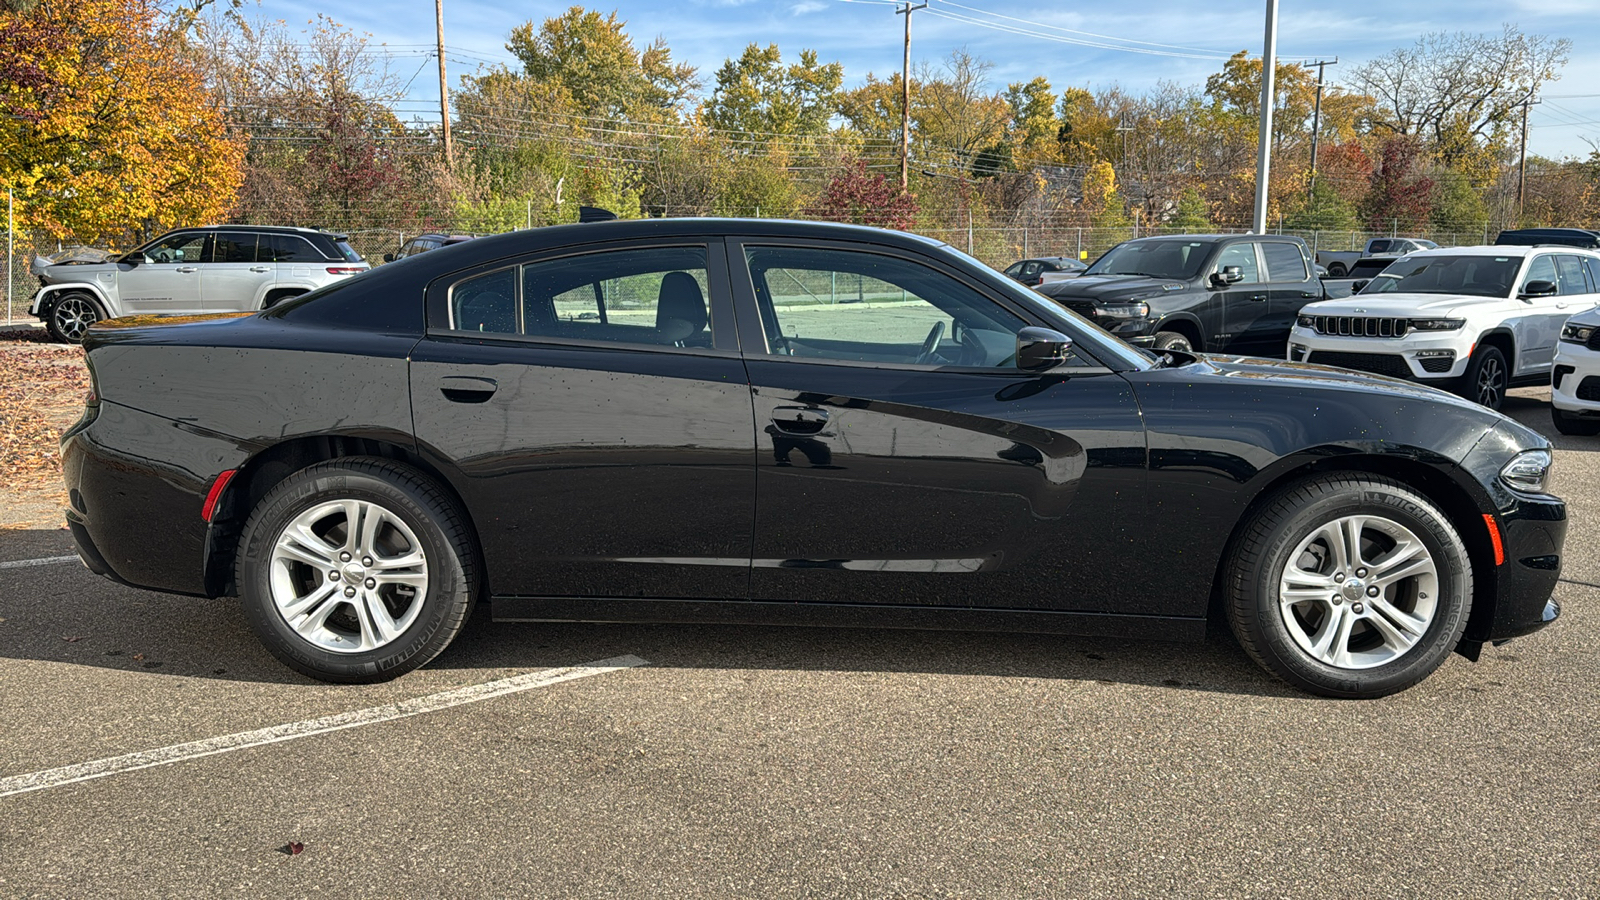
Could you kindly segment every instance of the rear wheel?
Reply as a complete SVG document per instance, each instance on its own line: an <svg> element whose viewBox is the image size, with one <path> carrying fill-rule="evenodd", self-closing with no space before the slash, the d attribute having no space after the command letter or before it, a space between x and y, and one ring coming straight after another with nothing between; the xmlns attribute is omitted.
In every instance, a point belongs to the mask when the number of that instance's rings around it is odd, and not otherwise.
<svg viewBox="0 0 1600 900"><path fill-rule="evenodd" d="M1451 523L1429 500L1397 482L1371 475L1333 474L1300 481L1278 492L1249 522L1226 565L1225 598L1230 624L1244 649L1258 664L1293 686L1330 697L1373 698L1400 691L1418 682L1438 668L1461 638L1471 606L1472 578L1468 553Z"/></svg>
<svg viewBox="0 0 1600 900"><path fill-rule="evenodd" d="M1332 262L1327 268L1330 276L1336 278L1343 278L1348 274L1348 270L1345 264L1341 262Z"/></svg>
<svg viewBox="0 0 1600 900"><path fill-rule="evenodd" d="M1564 435L1575 436L1591 436L1600 435L1600 418L1583 417L1567 411L1552 406L1551 410L1553 423L1558 432Z"/></svg>
<svg viewBox="0 0 1600 900"><path fill-rule="evenodd" d="M283 663L315 678L338 682L375 682L395 678L432 660L450 643L468 616L475 596L476 556L464 520L448 497L418 472L383 459L347 458L308 467L273 488L257 505L241 535L237 580L248 621L267 649Z"/></svg>
<svg viewBox="0 0 1600 900"><path fill-rule="evenodd" d="M65 343L81 343L89 327L106 317L97 303L89 294L82 292L71 292L60 295L52 305L46 321L48 331L57 341Z"/></svg>

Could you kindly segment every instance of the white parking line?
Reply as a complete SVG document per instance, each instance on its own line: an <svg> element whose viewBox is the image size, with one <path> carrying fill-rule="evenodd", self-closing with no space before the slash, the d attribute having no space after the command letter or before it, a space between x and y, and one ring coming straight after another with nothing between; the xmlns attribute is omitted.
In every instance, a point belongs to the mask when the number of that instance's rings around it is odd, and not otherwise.
<svg viewBox="0 0 1600 900"><path fill-rule="evenodd" d="M14 561L0 562L0 569L8 569L80 562L80 558L76 555L67 555Z"/></svg>
<svg viewBox="0 0 1600 900"><path fill-rule="evenodd" d="M409 717L564 682L648 664L645 660L631 654L569 667L554 668L437 693L392 704L118 756L21 775L0 778L0 798L248 748Z"/></svg>

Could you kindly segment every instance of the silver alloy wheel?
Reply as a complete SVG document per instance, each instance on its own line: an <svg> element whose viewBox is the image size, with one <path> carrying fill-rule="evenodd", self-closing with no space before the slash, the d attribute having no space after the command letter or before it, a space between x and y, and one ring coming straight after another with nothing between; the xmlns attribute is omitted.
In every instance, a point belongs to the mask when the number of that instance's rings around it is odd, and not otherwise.
<svg viewBox="0 0 1600 900"><path fill-rule="evenodd" d="M1476 400L1479 404L1493 409L1498 408L1505 388L1505 370L1498 356L1489 356L1483 359L1478 369L1476 390L1477 394Z"/></svg>
<svg viewBox="0 0 1600 900"><path fill-rule="evenodd" d="M378 649L397 639L415 622L422 609L429 581L426 555L416 534L397 515L375 502L347 499L318 504L295 517L279 534L273 548L269 580L272 601L283 620L306 641L325 651L355 653Z"/></svg>
<svg viewBox="0 0 1600 900"><path fill-rule="evenodd" d="M89 326L101 319L98 310L90 300L77 294L70 294L57 301L51 315L58 332L64 337L73 342L81 342Z"/></svg>
<svg viewBox="0 0 1600 900"><path fill-rule="evenodd" d="M1285 627L1299 648L1318 662L1344 669L1368 669L1394 661L1413 649L1430 627L1438 607L1439 573L1432 553L1415 533L1395 521L1378 516L1351 515L1322 524L1305 537L1293 553L1280 577L1279 605Z"/></svg>

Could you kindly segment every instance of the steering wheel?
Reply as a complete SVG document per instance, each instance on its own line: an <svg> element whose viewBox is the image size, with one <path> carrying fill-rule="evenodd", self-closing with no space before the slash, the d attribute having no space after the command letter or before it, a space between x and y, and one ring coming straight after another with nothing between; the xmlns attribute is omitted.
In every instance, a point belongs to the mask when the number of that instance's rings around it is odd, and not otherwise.
<svg viewBox="0 0 1600 900"><path fill-rule="evenodd" d="M945 331L945 322L941 319L933 325L921 348L919 353L915 360L916 364L927 364L934 359L937 346Z"/></svg>

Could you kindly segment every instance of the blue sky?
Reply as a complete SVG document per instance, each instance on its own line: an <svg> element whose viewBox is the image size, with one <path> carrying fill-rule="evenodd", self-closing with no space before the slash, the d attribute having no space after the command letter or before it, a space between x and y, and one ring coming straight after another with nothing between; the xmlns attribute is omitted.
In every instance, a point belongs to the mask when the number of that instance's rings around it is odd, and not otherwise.
<svg viewBox="0 0 1600 900"><path fill-rule="evenodd" d="M958 47L993 63L994 88L1043 74L1057 90L1068 85L1096 88L1117 84L1137 92L1164 80L1196 85L1220 68L1220 59L1239 50L1262 52L1265 0L1143 0L1121 3L1077 4L1004 0L932 0L931 10L915 13L912 60L936 62ZM1340 58L1327 73L1336 83L1359 63L1434 31L1498 32L1506 22L1531 33L1571 39L1571 58L1560 80L1546 87L1530 118L1530 152L1555 157L1588 155L1587 138L1600 141L1600 0L1385 0L1381 3L1280 1L1279 58ZM717 67L751 43L777 43L789 60L806 48L845 65L847 86L860 83L869 71L881 77L899 70L902 49L902 19L887 0L615 0L610 4L586 4L593 10L618 12L638 48L664 36L677 59L697 66L708 85ZM400 0L371 6L347 5L334 18L392 48L395 68L404 80L416 72L406 109L420 111L437 98L437 70L423 54L435 38L432 0ZM482 0L444 0L445 34L451 82L492 62L514 62L503 46L514 26L561 14L571 2L525 2L509 6ZM301 0L260 0L259 14L299 26L327 6ZM1047 39L1040 34L1156 52L1112 50ZM978 18L998 28L972 24Z"/></svg>

